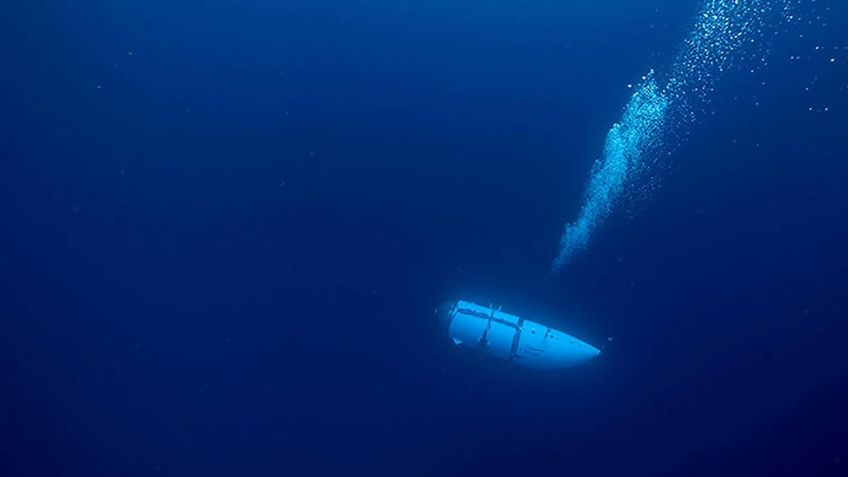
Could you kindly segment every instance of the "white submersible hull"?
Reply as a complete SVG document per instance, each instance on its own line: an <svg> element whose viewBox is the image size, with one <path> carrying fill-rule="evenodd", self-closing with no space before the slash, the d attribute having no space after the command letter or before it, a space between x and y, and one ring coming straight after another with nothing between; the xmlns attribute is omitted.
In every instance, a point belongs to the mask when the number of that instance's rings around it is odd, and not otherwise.
<svg viewBox="0 0 848 477"><path fill-rule="evenodd" d="M499 359L510 361L522 367L540 369L558 369L567 368L581 364L599 355L600 350L568 334L520 317L503 312L498 308L481 306L467 301L448 302L435 310L446 327L448 336L455 346L472 349Z"/></svg>

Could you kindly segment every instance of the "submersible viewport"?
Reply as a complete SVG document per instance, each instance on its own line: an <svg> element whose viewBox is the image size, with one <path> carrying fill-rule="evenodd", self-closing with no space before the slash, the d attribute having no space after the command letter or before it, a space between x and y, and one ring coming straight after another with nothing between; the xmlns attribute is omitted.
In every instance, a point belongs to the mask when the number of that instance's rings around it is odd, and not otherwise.
<svg viewBox="0 0 848 477"><path fill-rule="evenodd" d="M522 367L538 369L561 369L578 365L600 355L600 350L568 334L520 317L503 312L500 308L480 306L470 302L460 300L447 303L436 309L436 314L444 324L448 336L455 346L472 349L496 358L512 362Z"/></svg>

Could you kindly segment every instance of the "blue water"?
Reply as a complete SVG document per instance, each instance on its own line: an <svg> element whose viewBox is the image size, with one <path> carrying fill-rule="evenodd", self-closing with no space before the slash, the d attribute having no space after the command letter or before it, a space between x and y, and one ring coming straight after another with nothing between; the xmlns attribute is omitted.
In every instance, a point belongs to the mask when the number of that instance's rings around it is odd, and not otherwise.
<svg viewBox="0 0 848 477"><path fill-rule="evenodd" d="M6 326L0 336L0 476L370 475L845 475L848 471L848 215L848 4L840 0L739 0L742 6L780 7L738 25L752 25L755 44L693 42L707 5L731 5L720 0L453 1L300 1L242 0L117 2L56 0L6 3L0 9L0 224L0 316ZM537 373L495 362L452 348L431 312L440 302L457 298L496 303L604 346L603 356L570 372ZM551 274L566 223L578 232L573 253ZM597 176L622 164L625 175Z"/></svg>

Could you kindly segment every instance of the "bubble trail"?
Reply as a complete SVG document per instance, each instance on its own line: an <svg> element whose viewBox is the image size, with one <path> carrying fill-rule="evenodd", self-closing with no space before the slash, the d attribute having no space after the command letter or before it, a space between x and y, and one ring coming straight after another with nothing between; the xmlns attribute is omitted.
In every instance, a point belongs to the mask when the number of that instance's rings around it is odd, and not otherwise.
<svg viewBox="0 0 848 477"><path fill-rule="evenodd" d="M698 117L695 105L708 103L716 80L721 74L741 62L765 61L761 51L764 25L768 14L777 12L786 15L788 0L706 0L689 35L675 57L666 79L660 83L653 71L645 76L625 107L621 119L614 124L607 135L602 155L593 165L581 208L576 220L566 226L559 244L559 251L552 264L552 272L558 272L587 247L597 230L628 194L640 186L638 179L650 173L661 157L668 155L673 144L685 136L687 125Z"/></svg>
<svg viewBox="0 0 848 477"><path fill-rule="evenodd" d="M653 76L649 75L644 82L632 96L619 123L614 124L607 136L602 160L594 162L585 200L576 222L568 225L561 239L559 255L555 259L553 265L554 270L558 270L572 259L574 255L586 247L594 230L611 212L623 191L627 180L640 166L643 154L651 150L660 136L666 116L669 103L668 98L659 91Z"/></svg>

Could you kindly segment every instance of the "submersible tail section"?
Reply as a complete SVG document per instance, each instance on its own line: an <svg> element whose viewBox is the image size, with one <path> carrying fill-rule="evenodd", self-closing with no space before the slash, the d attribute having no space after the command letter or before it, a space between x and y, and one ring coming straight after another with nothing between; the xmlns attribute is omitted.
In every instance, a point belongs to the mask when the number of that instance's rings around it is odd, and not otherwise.
<svg viewBox="0 0 848 477"><path fill-rule="evenodd" d="M481 306L467 301L460 300L447 303L436 309L436 313L442 321L453 344L458 347L468 348L499 359L509 361L523 367L539 369L561 369L578 365L600 355L600 350L570 335L541 324L504 312L499 308Z"/></svg>

